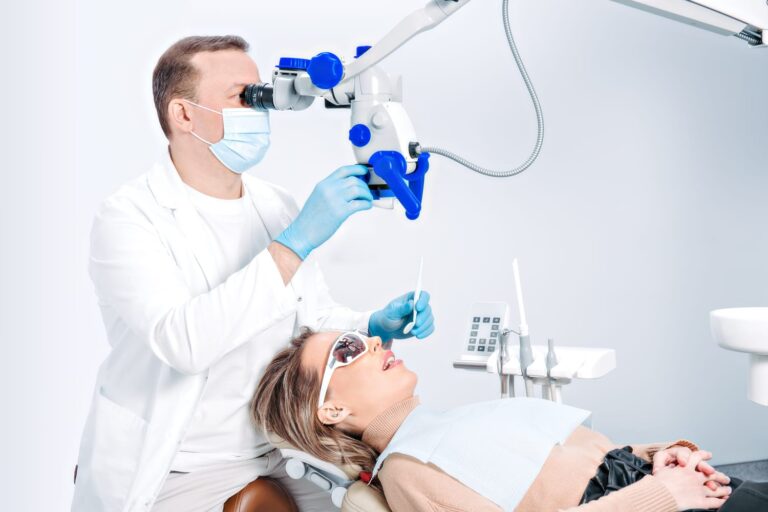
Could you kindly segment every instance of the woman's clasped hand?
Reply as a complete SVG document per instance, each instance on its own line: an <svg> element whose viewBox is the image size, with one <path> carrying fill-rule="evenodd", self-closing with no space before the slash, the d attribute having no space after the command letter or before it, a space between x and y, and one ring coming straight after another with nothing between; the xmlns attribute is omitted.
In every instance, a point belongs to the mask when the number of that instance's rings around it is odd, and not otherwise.
<svg viewBox="0 0 768 512"><path fill-rule="evenodd" d="M692 451L688 447L674 446L656 453L653 458L653 476L668 489L673 496L680 511L692 509L719 509L725 502L731 494L730 477L716 470L706 461L712 457L712 453L705 450Z"/></svg>

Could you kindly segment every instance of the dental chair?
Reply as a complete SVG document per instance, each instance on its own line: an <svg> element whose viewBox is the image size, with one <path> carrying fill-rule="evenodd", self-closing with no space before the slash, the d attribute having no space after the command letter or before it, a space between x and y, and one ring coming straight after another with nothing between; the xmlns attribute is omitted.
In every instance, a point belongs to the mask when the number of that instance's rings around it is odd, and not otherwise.
<svg viewBox="0 0 768 512"><path fill-rule="evenodd" d="M294 479L306 479L330 494L332 503L343 512L391 512L382 493L359 479L361 467L354 465L337 466L324 461L297 449L287 442L272 433L268 439L281 453L286 460L286 470L289 476Z"/></svg>

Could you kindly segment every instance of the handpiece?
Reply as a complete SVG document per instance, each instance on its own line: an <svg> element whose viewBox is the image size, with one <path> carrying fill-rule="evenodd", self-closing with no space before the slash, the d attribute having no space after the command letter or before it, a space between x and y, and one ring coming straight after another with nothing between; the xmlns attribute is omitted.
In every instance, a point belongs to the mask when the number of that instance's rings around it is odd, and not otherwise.
<svg viewBox="0 0 768 512"><path fill-rule="evenodd" d="M556 390L555 379L551 377L551 369L555 367L558 363L557 357L554 350L554 340L550 338L548 341L548 351L546 357L546 369L548 381L549 391L549 398L553 401L557 401L556 398L557 395Z"/></svg>
<svg viewBox="0 0 768 512"><path fill-rule="evenodd" d="M520 331L519 335L520 345L520 355L519 359L521 371L524 380L526 396L533 397L533 384L527 373L527 367L534 361L526 317L521 284L519 270L518 261L515 257L513 260L513 273L515 281L516 293L520 316Z"/></svg>

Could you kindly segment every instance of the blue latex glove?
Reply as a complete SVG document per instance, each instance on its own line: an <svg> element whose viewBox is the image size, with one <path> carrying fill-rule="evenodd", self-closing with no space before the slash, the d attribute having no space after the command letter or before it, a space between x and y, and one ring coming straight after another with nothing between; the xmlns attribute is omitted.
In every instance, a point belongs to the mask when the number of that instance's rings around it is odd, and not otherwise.
<svg viewBox="0 0 768 512"><path fill-rule="evenodd" d="M431 306L429 302L430 296L428 292L422 291L416 305L417 315L416 323L408 335L403 333L403 328L413 319L414 297L414 292L410 292L395 299L382 309L375 312L369 317L369 335L378 336L385 342L395 339L401 339L413 336L422 339L428 336L434 332L434 318Z"/></svg>
<svg viewBox="0 0 768 512"><path fill-rule="evenodd" d="M356 212L372 208L373 198L368 187L358 176L363 176L368 172L367 167L360 165L343 166L317 184L297 217L275 240L293 251L303 260L314 250L330 238L347 218Z"/></svg>

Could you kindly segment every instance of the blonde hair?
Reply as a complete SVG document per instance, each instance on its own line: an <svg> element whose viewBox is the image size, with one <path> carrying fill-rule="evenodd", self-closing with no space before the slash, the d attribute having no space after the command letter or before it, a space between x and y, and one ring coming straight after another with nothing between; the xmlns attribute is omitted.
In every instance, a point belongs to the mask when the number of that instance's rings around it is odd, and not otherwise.
<svg viewBox="0 0 768 512"><path fill-rule="evenodd" d="M304 327L299 336L291 340L289 347L277 354L268 366L257 388L251 403L251 414L253 421L267 432L273 433L300 449L324 461L338 465L355 465L357 471L372 471L378 454L373 448L364 443L360 439L333 426L323 424L317 416L317 400L321 385L320 378L313 370L301 367L301 356L305 342L316 333L311 329Z"/></svg>

